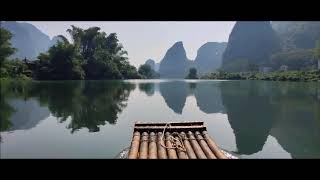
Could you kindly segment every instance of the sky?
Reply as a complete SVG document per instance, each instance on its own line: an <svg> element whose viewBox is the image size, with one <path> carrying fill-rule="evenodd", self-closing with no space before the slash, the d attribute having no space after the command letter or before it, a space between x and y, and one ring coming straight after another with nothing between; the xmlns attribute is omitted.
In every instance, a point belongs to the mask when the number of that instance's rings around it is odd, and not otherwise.
<svg viewBox="0 0 320 180"><path fill-rule="evenodd" d="M235 23L234 21L200 21L196 22L188 21L179 22L175 21L115 21L91 21L87 22L81 21L52 21L48 22L40 21L27 21L34 25L43 32L52 37L60 34L70 38L70 37L66 31L72 25L83 28L86 28L94 26L100 27L102 32L103 31L108 34L116 32L119 40L123 45L125 50L127 50L130 63L137 67L142 64L148 59L152 59L159 63L167 51L176 41L182 41L189 59L194 60L197 54L197 50L204 44L207 42L227 42L230 33Z"/></svg>

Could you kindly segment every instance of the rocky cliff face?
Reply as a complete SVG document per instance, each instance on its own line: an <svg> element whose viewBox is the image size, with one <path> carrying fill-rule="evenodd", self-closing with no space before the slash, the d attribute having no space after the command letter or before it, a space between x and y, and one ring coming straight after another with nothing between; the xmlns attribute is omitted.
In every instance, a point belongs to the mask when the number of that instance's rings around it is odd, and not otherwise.
<svg viewBox="0 0 320 180"><path fill-rule="evenodd" d="M14 47L17 48L17 52L11 57L15 58L24 59L25 57L31 60L33 60L40 54L38 53L46 52L50 46L54 44L56 42L57 38L50 40L50 37L31 24L27 23L20 23L11 21L7 21L2 23L2 27L10 31L13 35L11 42Z"/></svg>
<svg viewBox="0 0 320 180"><path fill-rule="evenodd" d="M160 64L159 73L160 71L160 77L163 78L183 78L186 76L189 65L190 67L191 61L187 58L183 43L180 41L174 44L166 53Z"/></svg>
<svg viewBox="0 0 320 180"><path fill-rule="evenodd" d="M275 21L271 23L273 28L278 34L280 38L281 42L282 48L284 51L288 51L298 49L307 49L314 48L317 40L320 40L320 21L284 21L278 22L280 21Z"/></svg>
<svg viewBox="0 0 320 180"><path fill-rule="evenodd" d="M222 60L222 55L225 50L227 43L223 42L219 43L220 42L208 42L200 47L197 52L197 56L194 62L194 66L196 67L199 74L205 74L216 70L219 68L220 68Z"/></svg>
<svg viewBox="0 0 320 180"><path fill-rule="evenodd" d="M256 22L250 21L251 22L241 21L236 23L229 37L228 44L225 51L223 55L223 68L226 70L236 71L240 70L244 70L252 64L257 65L265 63L273 53L280 51L280 41L277 35L272 28L269 21L258 21ZM245 68L237 69L241 66Z"/></svg>

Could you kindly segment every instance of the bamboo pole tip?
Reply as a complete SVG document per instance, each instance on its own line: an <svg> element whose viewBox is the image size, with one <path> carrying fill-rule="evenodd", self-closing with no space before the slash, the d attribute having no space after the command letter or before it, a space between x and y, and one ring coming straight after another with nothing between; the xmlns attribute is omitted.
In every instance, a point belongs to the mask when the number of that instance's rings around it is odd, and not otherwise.
<svg viewBox="0 0 320 180"><path fill-rule="evenodd" d="M147 136L149 134L147 132L143 132L142 134L143 136Z"/></svg>

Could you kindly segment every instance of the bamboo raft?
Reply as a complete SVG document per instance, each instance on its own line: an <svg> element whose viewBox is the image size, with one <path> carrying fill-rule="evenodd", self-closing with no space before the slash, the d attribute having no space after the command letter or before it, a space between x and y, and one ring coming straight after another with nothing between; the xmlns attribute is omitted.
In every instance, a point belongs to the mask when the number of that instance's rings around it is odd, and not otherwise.
<svg viewBox="0 0 320 180"><path fill-rule="evenodd" d="M134 126L134 130L131 144L128 156L128 159L229 159L226 154L222 151L208 134L203 122L183 122L161 123L146 123L136 122Z"/></svg>

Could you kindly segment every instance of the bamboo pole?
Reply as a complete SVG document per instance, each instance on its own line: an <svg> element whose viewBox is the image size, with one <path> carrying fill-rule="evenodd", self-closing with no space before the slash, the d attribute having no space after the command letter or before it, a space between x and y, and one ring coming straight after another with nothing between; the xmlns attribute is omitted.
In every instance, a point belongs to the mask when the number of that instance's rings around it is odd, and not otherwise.
<svg viewBox="0 0 320 180"><path fill-rule="evenodd" d="M177 148L177 152L179 159L188 159L187 153L179 148ZM183 147L182 143L184 142L180 142L180 138L179 137L179 141L176 142L177 146L179 147ZM174 133L179 134L177 132Z"/></svg>
<svg viewBox="0 0 320 180"><path fill-rule="evenodd" d="M173 147L169 139L170 133L168 132L167 131L165 135L166 139L166 146L168 147L167 150L169 159L178 159L175 149L171 148Z"/></svg>
<svg viewBox="0 0 320 180"><path fill-rule="evenodd" d="M156 136L154 132L151 132L149 138L150 139L149 146L149 159L157 159L157 147L156 140Z"/></svg>
<svg viewBox="0 0 320 180"><path fill-rule="evenodd" d="M147 132L143 132L141 139L140 150L139 159L147 159L148 157L148 134Z"/></svg>
<svg viewBox="0 0 320 180"><path fill-rule="evenodd" d="M162 132L159 132L158 135L157 145L158 153L158 158L161 159L166 159L168 158L166 149L161 145L166 145L164 144L164 140L160 138L162 137Z"/></svg>
<svg viewBox="0 0 320 180"><path fill-rule="evenodd" d="M182 136L184 145L187 151L188 158L191 159L197 159L195 152L194 152L190 143L187 138L185 133L183 132L181 132L180 135Z"/></svg>
<svg viewBox="0 0 320 180"><path fill-rule="evenodd" d="M138 158L138 154L140 141L140 134L139 132L135 132L133 135L131 146L128 156L128 159L136 159Z"/></svg>
<svg viewBox="0 0 320 180"><path fill-rule="evenodd" d="M204 139L201 135L199 131L197 131L196 130L195 135L203 151L206 155L208 159L217 159L216 157L209 147Z"/></svg>
<svg viewBox="0 0 320 180"><path fill-rule="evenodd" d="M212 151L218 159L228 159L228 157L223 153L222 153L220 149L212 139L207 132L208 131L203 131L203 133L202 133L204 137L207 142L208 145Z"/></svg>
<svg viewBox="0 0 320 180"><path fill-rule="evenodd" d="M190 141L190 142L195 153L199 160L200 159L207 159L206 155L204 153L198 143L193 135L193 134L190 130L188 133Z"/></svg>

